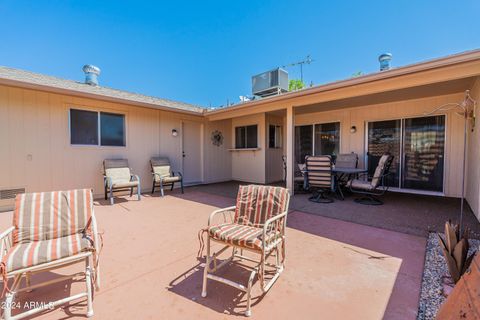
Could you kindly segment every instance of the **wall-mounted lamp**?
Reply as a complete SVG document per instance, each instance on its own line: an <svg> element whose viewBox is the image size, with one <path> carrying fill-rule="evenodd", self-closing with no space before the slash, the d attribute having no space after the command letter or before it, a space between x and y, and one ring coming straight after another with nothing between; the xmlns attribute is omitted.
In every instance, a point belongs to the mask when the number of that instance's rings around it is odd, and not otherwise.
<svg viewBox="0 0 480 320"><path fill-rule="evenodd" d="M172 129L172 135L173 137L177 137L178 135L178 131L176 129Z"/></svg>
<svg viewBox="0 0 480 320"><path fill-rule="evenodd" d="M350 133L354 134L354 132L355 134L357 130L356 126L351 126L350 131Z"/></svg>

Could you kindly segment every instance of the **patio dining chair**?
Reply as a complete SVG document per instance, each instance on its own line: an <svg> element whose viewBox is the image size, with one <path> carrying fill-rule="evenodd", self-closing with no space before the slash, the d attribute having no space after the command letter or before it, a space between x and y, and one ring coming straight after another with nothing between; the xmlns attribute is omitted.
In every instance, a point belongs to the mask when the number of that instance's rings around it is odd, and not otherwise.
<svg viewBox="0 0 480 320"><path fill-rule="evenodd" d="M306 156L305 160L306 166L307 185L309 190L311 190L313 194L309 199L310 201L320 203L329 203L333 202L333 198L326 196L335 190L335 179L332 170L332 161L330 156L326 155L320 156Z"/></svg>
<svg viewBox="0 0 480 320"><path fill-rule="evenodd" d="M71 301L86 298L87 302L87 317L93 316L92 281L98 291L100 287L100 276L98 263L99 251L99 245L96 220L94 215L92 190L87 189L23 194L16 196L13 218L13 226L0 235L0 252L1 262L0 269L3 280L3 291L2 296L6 297L2 305L4 319L21 319ZM17 305L13 299L20 293L75 278L86 282L86 291L52 302L48 303L12 316L12 311ZM31 277L36 274L53 270L79 263L83 264L84 271L31 285ZM25 279L25 286L21 287L22 279ZM14 281L7 285L12 277Z"/></svg>
<svg viewBox="0 0 480 320"><path fill-rule="evenodd" d="M129 167L127 159L107 159L103 161L104 171L104 180L105 200L110 199L110 204L114 204L113 192L126 191L130 191L130 196L133 196L133 191L135 187L137 190L137 197L140 202L141 198L141 185L139 176L132 174L131 170Z"/></svg>
<svg viewBox="0 0 480 320"><path fill-rule="evenodd" d="M359 159L357 154L352 152L353 153L349 153L339 154L336 158L335 163L335 167L338 168L349 168L353 169L357 168L358 164L358 159ZM337 181L341 186L345 186L346 183L352 178L351 175L347 174L338 174L337 172Z"/></svg>
<svg viewBox="0 0 480 320"><path fill-rule="evenodd" d="M279 187L249 185L239 187L237 198L235 206L214 211L209 217L207 229L201 230L207 233L207 249L202 291L202 297L207 297L207 280L214 280L229 285L246 293L247 297L245 316L251 316L251 292L254 279L258 275L262 292L266 293L276 281L284 269L285 253L285 230L290 196L287 189ZM247 285L241 284L219 276L214 273L229 263L234 261L235 257L240 262L246 260L254 263ZM229 258L217 265L217 259L219 255L231 247L232 253ZM211 255L211 241L222 244L223 247ZM247 251L259 256L259 260L244 255L243 251ZM223 221L218 224L213 223L216 217L220 217ZM273 274L273 277L267 282L265 278L265 274ZM270 257L275 257L275 263L267 262ZM210 266L213 260L213 267ZM265 267L269 268L268 273Z"/></svg>
<svg viewBox="0 0 480 320"><path fill-rule="evenodd" d="M352 193L364 195L360 198L355 199L355 202L367 205L382 205L383 201L378 198L387 192L389 187L386 180L390 173L390 168L393 162L394 156L386 152L380 159L372 177L365 180L360 179L362 175L357 179L353 179L348 181L347 185Z"/></svg>
<svg viewBox="0 0 480 320"><path fill-rule="evenodd" d="M172 170L169 159L165 157L153 157L150 161L153 179L152 194L153 194L157 185L160 187L161 195L163 198L164 194L164 186L171 186L171 191L172 191L176 182L180 183L182 195L184 193L183 178L181 173L177 171L177 176Z"/></svg>

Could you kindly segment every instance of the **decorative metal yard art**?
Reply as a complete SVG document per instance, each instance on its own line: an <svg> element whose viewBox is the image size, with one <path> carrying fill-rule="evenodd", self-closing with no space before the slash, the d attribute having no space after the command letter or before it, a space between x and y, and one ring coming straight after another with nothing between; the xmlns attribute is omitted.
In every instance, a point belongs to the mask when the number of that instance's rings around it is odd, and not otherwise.
<svg viewBox="0 0 480 320"><path fill-rule="evenodd" d="M220 146L224 143L223 142L224 138L222 132L216 130L212 132L211 137L212 144L219 147Z"/></svg>
<svg viewBox="0 0 480 320"><path fill-rule="evenodd" d="M460 103L449 103L442 105L427 113L424 115L432 115L437 113L441 113L452 110L457 109L456 114L464 118L464 137L463 154L462 177L461 205L460 213L459 218L459 234L462 234L465 191L466 162L467 142L467 134L468 120L472 120L472 131L475 126L476 104L477 102L470 95L470 91L466 89L464 100Z"/></svg>
<svg viewBox="0 0 480 320"><path fill-rule="evenodd" d="M458 282L463 274L468 268L473 258L474 254L472 254L468 257L469 246L468 239L468 229L467 227L461 235L458 224L452 225L450 221L447 221L445 225L445 239L438 235L439 239L450 274L454 283Z"/></svg>

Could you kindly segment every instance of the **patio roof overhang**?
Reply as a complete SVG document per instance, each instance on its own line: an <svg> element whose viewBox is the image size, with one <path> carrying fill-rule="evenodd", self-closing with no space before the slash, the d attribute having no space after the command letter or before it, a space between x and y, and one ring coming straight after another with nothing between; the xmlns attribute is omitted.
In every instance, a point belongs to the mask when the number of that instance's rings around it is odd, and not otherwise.
<svg viewBox="0 0 480 320"><path fill-rule="evenodd" d="M259 113L311 105L378 94L383 95L408 89L421 88L427 89L434 84L440 85L448 83L449 87L453 82L457 88L460 84L466 84L460 80L469 81L480 74L480 49L467 52L429 61L358 77L326 84L319 86L260 100L253 101L218 110L209 111L204 115L211 121L227 119Z"/></svg>

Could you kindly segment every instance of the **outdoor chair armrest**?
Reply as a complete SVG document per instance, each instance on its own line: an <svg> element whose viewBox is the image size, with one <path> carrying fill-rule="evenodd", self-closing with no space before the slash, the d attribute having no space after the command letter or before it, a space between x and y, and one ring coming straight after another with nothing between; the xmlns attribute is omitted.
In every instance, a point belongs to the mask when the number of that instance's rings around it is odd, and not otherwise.
<svg viewBox="0 0 480 320"><path fill-rule="evenodd" d="M264 248L267 244L265 241L267 233L269 233L270 230L269 227L271 224L276 223L278 224L279 220L283 219L284 218L282 232L284 232L284 227L286 224L286 217L288 213L288 208L287 211L285 211L282 213L271 218L266 221L263 227L263 232L262 245Z"/></svg>
<svg viewBox="0 0 480 320"><path fill-rule="evenodd" d="M208 221L208 227L210 227L213 219L217 214L222 213L223 213L230 211L235 210L236 206L232 206L230 207L224 208L213 211L210 215ZM225 222L226 222L226 218L224 213L224 217Z"/></svg>
<svg viewBox="0 0 480 320"><path fill-rule="evenodd" d="M140 179L138 175L132 174L131 175L131 179L130 177L131 181L140 181Z"/></svg>
<svg viewBox="0 0 480 320"><path fill-rule="evenodd" d="M3 260L3 257L10 248L12 245L13 240L12 242L11 236L16 227L12 226L5 231L1 234L0 235L0 261Z"/></svg>
<svg viewBox="0 0 480 320"><path fill-rule="evenodd" d="M179 171L177 171L178 176L182 178L183 178L182 173ZM175 176L175 173L174 174Z"/></svg>

